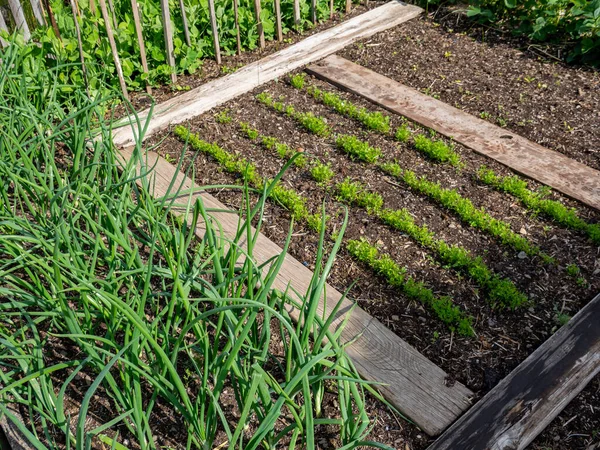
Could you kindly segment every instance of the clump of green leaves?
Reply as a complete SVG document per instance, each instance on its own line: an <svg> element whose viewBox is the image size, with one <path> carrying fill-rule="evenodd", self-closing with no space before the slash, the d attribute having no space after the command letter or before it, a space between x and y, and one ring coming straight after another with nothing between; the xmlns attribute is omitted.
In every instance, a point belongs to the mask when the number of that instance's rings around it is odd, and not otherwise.
<svg viewBox="0 0 600 450"><path fill-rule="evenodd" d="M370 146L368 142L363 141L352 135L341 135L337 137L336 142L337 147L355 159L370 163L374 163L378 160L382 153L381 149Z"/></svg>
<svg viewBox="0 0 600 450"><path fill-rule="evenodd" d="M318 136L327 137L331 131L325 120L321 117L316 116L310 112L297 112L292 105L287 105L279 101L275 101L267 92L262 92L256 96L258 101L293 119L309 132Z"/></svg>
<svg viewBox="0 0 600 450"><path fill-rule="evenodd" d="M402 142L407 142L411 136L411 132L407 125L403 123L403 125L397 128L394 136L397 141Z"/></svg>
<svg viewBox="0 0 600 450"><path fill-rule="evenodd" d="M376 213L383 207L383 197L377 193L368 191L360 182L353 182L350 178L346 178L336 186L337 198L341 201L348 203L353 203L361 207L365 208L371 213Z"/></svg>
<svg viewBox="0 0 600 450"><path fill-rule="evenodd" d="M494 171L484 166L478 170L477 176L480 181L500 191L506 192L512 195L521 201L523 205L535 213L540 213L553 220L565 227L585 233L592 242L596 244L600 244L600 225L589 223L580 218L575 208L568 208L559 201L543 198L548 194L544 190L540 193L529 189L526 181L515 175L503 177L498 176Z"/></svg>
<svg viewBox="0 0 600 450"><path fill-rule="evenodd" d="M281 142L276 138L272 136L261 135L258 130L252 127L247 122L240 122L239 125L244 134L250 139L253 140L259 139L262 146L269 150L274 150L280 159L291 159L296 153L291 147L286 144ZM301 168L305 166L307 162L305 155L298 155L293 159L293 164L298 167Z"/></svg>
<svg viewBox="0 0 600 450"><path fill-rule="evenodd" d="M290 82L293 87L300 90L304 87L305 83L305 74L303 73L299 73L290 77Z"/></svg>
<svg viewBox="0 0 600 450"><path fill-rule="evenodd" d="M307 88L307 92L317 100L341 114L351 118L363 124L367 128L382 133L388 133L390 129L390 117L379 112L372 112L363 107L359 108L350 101L342 99L338 94L332 92L324 91L314 86ZM302 89L302 87L295 86L293 82L292 86Z"/></svg>
<svg viewBox="0 0 600 450"><path fill-rule="evenodd" d="M524 237L514 232L506 222L493 218L483 208L479 209L474 206L471 200L462 196L454 189L442 188L439 183L430 182L426 177L419 177L413 172L409 170L404 170L396 163L381 164L381 169L391 175L400 179L412 189L425 195L456 214L466 224L484 231L498 239L502 244L510 246L518 252L523 251L530 256L543 255L539 247L533 245ZM544 255L544 261L552 261L550 255Z"/></svg>
<svg viewBox="0 0 600 450"><path fill-rule="evenodd" d="M438 297L428 288L422 282L418 282L406 274L406 268L401 267L388 255L379 255L378 249L365 240L349 240L346 248L351 255L368 266L387 280L390 285L401 290L409 298L415 300L432 309L440 320L452 330L461 335L470 337L474 335L472 324L474 319L462 311L460 307L454 304L451 298L446 296Z"/></svg>
<svg viewBox="0 0 600 450"><path fill-rule="evenodd" d="M224 124L228 124L232 121L232 117L229 114L229 110L227 109L219 112L215 117L218 123Z"/></svg>
<svg viewBox="0 0 600 450"><path fill-rule="evenodd" d="M311 169L311 175L313 179L319 183L328 184L331 180L335 174L331 167L330 163L325 164L318 160L317 160Z"/></svg>
<svg viewBox="0 0 600 450"><path fill-rule="evenodd" d="M461 157L447 144L441 140L432 140L423 135L418 135L414 137L414 145L416 149L433 160L443 163L448 163L456 167L462 167Z"/></svg>
<svg viewBox="0 0 600 450"><path fill-rule="evenodd" d="M175 127L174 132L182 141L187 142L195 149L211 156L227 171L241 176L248 184L257 189L261 190L266 186L271 185L272 181L262 178L257 172L256 167L245 159L237 156L225 150L216 144L206 142L191 132L186 128L180 125ZM297 221L305 221L314 231L320 231L323 219L321 215L317 214L311 214L307 206L307 200L295 191L277 184L270 188L271 196L277 202L290 211L292 218ZM327 220L326 216L323 220Z"/></svg>

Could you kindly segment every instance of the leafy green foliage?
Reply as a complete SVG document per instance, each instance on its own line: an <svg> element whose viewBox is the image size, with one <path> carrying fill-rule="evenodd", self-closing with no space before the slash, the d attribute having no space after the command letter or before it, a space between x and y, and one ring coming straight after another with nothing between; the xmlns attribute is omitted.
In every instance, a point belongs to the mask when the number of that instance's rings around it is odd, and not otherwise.
<svg viewBox="0 0 600 450"><path fill-rule="evenodd" d="M576 209L567 207L558 201L544 198L546 192L539 193L529 189L526 181L515 175L512 176L500 177L492 170L482 165L477 174L478 179L482 182L500 191L507 192L520 200L523 205L535 213L540 213L555 221L562 226L576 230L585 233L592 242L596 244L600 244L600 225L589 223L579 217Z"/></svg>
<svg viewBox="0 0 600 450"><path fill-rule="evenodd" d="M487 213L483 208L477 209L470 199L464 197L455 190L442 188L438 183L428 181L426 177L417 177L415 173L409 170L402 170L397 163L389 163L379 166L386 172L402 180L412 189L425 195L456 214L461 220L471 226L482 230L495 237L502 243L511 247L519 252L523 251L531 256L542 255L540 248L533 245L524 237L512 231L508 223L494 218ZM546 255L545 261L550 261L550 257Z"/></svg>
<svg viewBox="0 0 600 450"><path fill-rule="evenodd" d="M346 248L351 255L368 266L386 279L391 286L399 289L411 299L415 300L429 307L437 314L438 318L452 330L461 335L470 337L475 335L472 326L473 318L465 314L458 306L453 303L451 298L446 296L438 297L428 288L422 282L418 282L406 274L406 268L402 268L388 255L379 255L378 249L370 244L365 239L348 241Z"/></svg>
<svg viewBox="0 0 600 450"><path fill-rule="evenodd" d="M311 169L311 175L314 180L320 183L324 183L325 184L329 183L335 174L331 167L330 163L325 164L317 160Z"/></svg>
<svg viewBox="0 0 600 450"><path fill-rule="evenodd" d="M290 81L291 85L297 89L301 89L304 87L305 81L305 74L303 73L299 73L290 77Z"/></svg>
<svg viewBox="0 0 600 450"><path fill-rule="evenodd" d="M290 159L297 154L293 149L286 144L279 141L276 137L261 135L258 130L252 127L247 122L240 122L239 125L242 131L249 139L253 140L260 139L261 145L269 150L274 150L280 159ZM305 155L298 155L293 159L293 164L298 167L304 167L307 162Z"/></svg>
<svg viewBox="0 0 600 450"><path fill-rule="evenodd" d="M265 184L270 190L270 196L284 207L289 210L293 219L297 221L305 221L314 231L320 231L323 218L318 214L311 214L308 208L306 199L292 189L284 187L279 184L270 187L271 181L262 178L257 172L256 167L245 159L237 156L225 150L216 144L206 142L191 132L186 128L179 125L174 128L174 133L183 141L188 143L195 149L211 156L228 172L236 174L240 176L250 185L259 190L265 189Z"/></svg>
<svg viewBox="0 0 600 450"><path fill-rule="evenodd" d="M13 47L0 53L4 65L0 77L0 178L0 272L0 415L22 429L32 448L100 448L152 450L161 447L162 420L168 416L178 423L177 444L191 448L218 448L226 435L229 447L250 450L287 447L292 440L300 448L315 448L315 427L333 428L346 448L362 447L370 429L364 390L375 391L361 379L339 340L340 331L330 331L331 320L346 318L337 304L331 317L316 313L335 253L341 245L345 222L330 256L325 255L323 238L318 242L314 276L307 291L288 296L271 288L287 250L271 260L267 271L253 259L255 239L250 223L261 223L260 215L267 196L260 196L256 204L244 204L239 211L240 233L228 238L199 196L195 201L176 186L162 198L153 198L155 173L147 163L141 143L136 144L130 161L124 164L111 144L111 129L102 112L115 105L109 97L107 106L92 102L70 82L74 94L68 102L61 101L52 85L56 72L36 72L32 79ZM202 148L233 168L237 162L215 146L202 143ZM324 394L334 397L339 409L334 415L324 408ZM90 402L100 401L107 414L95 415ZM10 410L32 411L21 422ZM236 420L225 419L223 411L236 410ZM200 222L205 230L201 239L195 231ZM298 327L289 313L294 309ZM62 351L41 351L50 346Z"/></svg>
<svg viewBox="0 0 600 450"><path fill-rule="evenodd" d="M352 135L341 135L336 138L336 146L342 150L353 158L370 163L376 162L382 154L381 149L370 146L368 142L359 139Z"/></svg>
<svg viewBox="0 0 600 450"><path fill-rule="evenodd" d="M369 192L360 182L353 182L350 178L346 178L336 186L337 198L341 201L348 203L353 203L361 207L365 208L371 213L375 214L380 210L383 205L383 199L381 195L375 192Z"/></svg>
<svg viewBox="0 0 600 450"><path fill-rule="evenodd" d="M282 102L276 101L266 92L262 92L256 96L257 100L269 107L274 109L279 112L284 114L293 119L309 132L319 136L326 137L331 133L330 129L326 122L323 118L316 116L310 112L297 112L292 105L287 105Z"/></svg>
<svg viewBox="0 0 600 450"><path fill-rule="evenodd" d="M229 114L229 110L224 110L217 113L215 117L218 123L225 124L232 122L232 118Z"/></svg>
<svg viewBox="0 0 600 450"><path fill-rule="evenodd" d="M396 129L395 136L394 136L397 141L402 142L407 142L409 139L411 135L411 131L410 130L406 124L404 124Z"/></svg>
<svg viewBox="0 0 600 450"><path fill-rule="evenodd" d="M449 146L445 142L440 140L434 141L422 135L418 135L414 137L414 145L416 149L435 161L443 163L448 163L456 167L461 167L462 163L459 155Z"/></svg>
<svg viewBox="0 0 600 450"><path fill-rule="evenodd" d="M364 108L359 108L348 100L344 100L337 94L333 92L324 91L314 86L310 86L306 91L317 100L341 114L361 122L367 128L382 133L388 133L390 129L390 117L379 112L371 112ZM291 80L291 85L301 90L304 85L304 77L301 84L296 80Z"/></svg>
<svg viewBox="0 0 600 450"><path fill-rule="evenodd" d="M513 33L525 35L536 41L548 42L567 46L568 60L582 60L598 66L600 59L600 0L502 0L471 0L467 14L483 23L496 26L500 23L511 29Z"/></svg>

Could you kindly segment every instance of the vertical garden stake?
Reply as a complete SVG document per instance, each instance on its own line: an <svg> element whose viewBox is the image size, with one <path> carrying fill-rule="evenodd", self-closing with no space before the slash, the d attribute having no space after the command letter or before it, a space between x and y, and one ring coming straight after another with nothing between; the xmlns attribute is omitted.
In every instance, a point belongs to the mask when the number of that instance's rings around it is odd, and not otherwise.
<svg viewBox="0 0 600 450"><path fill-rule="evenodd" d="M311 0L311 13L312 17L311 20L314 26L315 25L317 24L317 0Z"/></svg>
<svg viewBox="0 0 600 450"><path fill-rule="evenodd" d="M330 18L331 20L334 16L334 0L330 0L329 4L330 10Z"/></svg>
<svg viewBox="0 0 600 450"><path fill-rule="evenodd" d="M91 13L95 16L96 12L96 5L95 0L89 0L89 5Z"/></svg>
<svg viewBox="0 0 600 450"><path fill-rule="evenodd" d="M165 46L167 57L167 61L171 69L171 80L174 85L177 81L176 68L175 63L173 43L173 34L170 13L168 0L161 0L161 5L163 24L164 30Z"/></svg>
<svg viewBox="0 0 600 450"><path fill-rule="evenodd" d="M234 15L236 31L237 55L241 55L241 47L240 28L239 24L238 5L238 1L240 0L233 0L234 11Z"/></svg>
<svg viewBox="0 0 600 450"><path fill-rule="evenodd" d="M30 39L31 35L29 28L24 15L23 8L19 1L20 0L8 0L9 6L15 22L17 31L22 29L25 41L27 41Z"/></svg>
<svg viewBox="0 0 600 450"><path fill-rule="evenodd" d="M140 50L140 54L141 62L144 74L148 74L148 69L145 46L143 38L143 32L142 23L140 17L139 5L137 0L131 0L131 3L134 21L137 37L138 42ZM146 90L148 94L152 94L152 89L149 81L147 78L146 83Z"/></svg>
<svg viewBox="0 0 600 450"><path fill-rule="evenodd" d="M49 2L49 0L42 0L42 4L43 3L45 8L54 32L55 35L60 41L61 37L60 32Z"/></svg>
<svg viewBox="0 0 600 450"><path fill-rule="evenodd" d="M282 27L281 8L281 0L274 0L275 8L276 22L277 34L277 38L280 43L283 39Z"/></svg>
<svg viewBox="0 0 600 450"><path fill-rule="evenodd" d="M352 0L346 0L346 8L345 12L348 13L350 13L351 12Z"/></svg>
<svg viewBox="0 0 600 450"><path fill-rule="evenodd" d="M293 0L293 12L294 24L296 31L298 31L301 24L301 16L300 5L299 0Z"/></svg>
<svg viewBox="0 0 600 450"><path fill-rule="evenodd" d="M108 0L109 9L111 16L113 27L116 30L118 28L118 24L116 18L115 8L114 5L113 0Z"/></svg>
<svg viewBox="0 0 600 450"><path fill-rule="evenodd" d="M78 44L79 55L80 55L81 68L83 75L86 91L89 98L89 89L87 73L85 62L81 37L81 33L79 21L80 15L76 5L75 0L70 0L70 4L74 20L74 22Z"/></svg>
<svg viewBox="0 0 600 450"><path fill-rule="evenodd" d="M8 34L8 28L2 14L2 10L0 8L0 31L4 31ZM8 46L8 42L6 41L1 37L0 38L0 47L4 48Z"/></svg>
<svg viewBox="0 0 600 450"><path fill-rule="evenodd" d="M30 0L31 7L35 17L37 21L40 26L44 26L46 25L46 21L44 17L42 7L40 3L40 0Z"/></svg>
<svg viewBox="0 0 600 450"><path fill-rule="evenodd" d="M221 57L219 40L215 9L214 0L208 0L209 9L209 13L212 31L214 48L215 52L215 57L217 64L221 65Z"/></svg>
<svg viewBox="0 0 600 450"><path fill-rule="evenodd" d="M111 25L109 14L105 0L99 0L101 12L102 14L110 46L121 88L123 94L126 99L129 100L126 83L125 82L119 57L114 37L112 30Z"/></svg>
<svg viewBox="0 0 600 450"><path fill-rule="evenodd" d="M191 43L188 24L187 17L185 9L184 0L179 0L180 7L181 11L183 26L184 35L186 43L189 47L191 47Z"/></svg>
<svg viewBox="0 0 600 450"><path fill-rule="evenodd" d="M260 49L264 49L265 45L264 28L262 23L261 14L261 0L254 0L255 9L255 13L257 24L257 29L259 36L259 41Z"/></svg>

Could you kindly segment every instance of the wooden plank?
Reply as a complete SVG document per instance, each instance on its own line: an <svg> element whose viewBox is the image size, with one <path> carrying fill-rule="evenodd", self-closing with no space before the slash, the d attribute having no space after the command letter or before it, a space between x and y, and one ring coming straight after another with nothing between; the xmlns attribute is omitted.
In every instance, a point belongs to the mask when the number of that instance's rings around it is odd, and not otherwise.
<svg viewBox="0 0 600 450"><path fill-rule="evenodd" d="M149 71L148 68L146 51L143 36L143 28L139 6L137 0L131 0L131 4L134 21L138 43L140 51L140 55L143 72L147 75ZM148 79L146 82L146 90L148 94L152 95L152 88Z"/></svg>
<svg viewBox="0 0 600 450"><path fill-rule="evenodd" d="M260 49L265 49L265 42L264 29L261 17L261 0L254 0L255 17L257 25L257 31L259 38L259 45Z"/></svg>
<svg viewBox="0 0 600 450"><path fill-rule="evenodd" d="M116 44L111 26L111 22L108 9L107 10L106 0L99 0L102 15L112 54L121 88L123 94L126 99L129 100L126 83L125 82L118 52L116 46Z"/></svg>
<svg viewBox="0 0 600 450"><path fill-rule="evenodd" d="M19 0L8 0L8 3L16 25L15 25L17 30L21 30L23 33L24 40L27 41L30 39L31 35L24 13L23 8Z"/></svg>
<svg viewBox="0 0 600 450"><path fill-rule="evenodd" d="M516 171L551 187L596 209L600 209L600 172L561 154L530 141L516 134L473 116L364 67L353 63L339 56L333 55L307 68L308 72L337 86L359 95L391 111L405 116L455 140L481 154L496 160Z"/></svg>
<svg viewBox="0 0 600 450"><path fill-rule="evenodd" d="M281 0L274 0L274 8L275 10L276 22L277 38L279 42L283 41L282 23L281 10Z"/></svg>
<svg viewBox="0 0 600 450"><path fill-rule="evenodd" d="M214 0L208 0L209 12L209 16L211 24L211 28L212 32L214 49L215 53L215 57L217 64L221 64L221 58L219 38L218 31L218 27L216 19L216 15L215 6ZM238 32L239 30L239 24L238 26Z"/></svg>
<svg viewBox="0 0 600 450"><path fill-rule="evenodd" d="M426 358L378 321L360 308L355 307L342 334L342 341L347 342L359 336L357 340L347 347L348 354L361 374L366 379L383 383L381 390L388 400L429 434L437 435L453 422L469 405L472 392L460 383L447 385L445 372ZM199 197L209 209L227 210L226 206L207 193L200 191L191 179L178 172L176 167L154 153L148 151L146 164L150 167L155 166L154 177L148 185L154 186L153 196L158 197L166 196L172 180L176 179L174 185L184 190L197 189L194 200ZM302 293L307 291L313 274L310 270L288 254L273 287L285 292L289 286ZM281 253L282 249L260 233L254 248L254 258L260 264ZM212 216L219 222L226 237L233 237L238 229L238 218L236 214L225 212L213 212ZM330 314L342 297L341 293L329 285L326 285L327 302L321 301L318 314ZM346 298L331 329L336 329L342 322L346 314L355 304ZM125 161L132 159L132 149L120 149L121 158ZM182 195L178 203L187 204L188 195ZM196 232L201 238L205 230L201 224ZM294 319L298 318L298 311L290 311Z"/></svg>
<svg viewBox="0 0 600 450"><path fill-rule="evenodd" d="M543 344L438 439L428 450L460 449L465 450L487 449L494 450L520 450L526 447L600 371L600 295L598 295L564 326Z"/></svg>
<svg viewBox="0 0 600 450"><path fill-rule="evenodd" d="M229 75L219 78L156 106L144 139L165 128L171 124L183 122L206 111L300 67L317 60L337 51L359 39L365 38L416 17L422 12L421 8L394 0L359 16L353 18L334 27L306 38L302 41L248 65ZM131 145L136 139L131 127L127 126L120 129L114 129L114 142L121 146ZM147 120L149 109L138 114L141 120ZM123 124L129 124L129 119L124 119Z"/></svg>
<svg viewBox="0 0 600 450"><path fill-rule="evenodd" d="M164 33L165 46L167 61L171 69L170 77L173 84L177 83L177 78L175 60L174 56L173 33L169 4L169 0L160 0Z"/></svg>

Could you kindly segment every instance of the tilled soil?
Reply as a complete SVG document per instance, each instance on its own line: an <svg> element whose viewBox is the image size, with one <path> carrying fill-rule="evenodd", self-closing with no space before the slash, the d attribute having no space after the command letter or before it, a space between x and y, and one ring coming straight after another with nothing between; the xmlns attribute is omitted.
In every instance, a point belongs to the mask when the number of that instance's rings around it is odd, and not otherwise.
<svg viewBox="0 0 600 450"><path fill-rule="evenodd" d="M330 163L338 182L349 176L383 195L386 207L410 210L419 225L425 224L439 239L462 246L481 258L496 273L511 280L529 297L531 305L515 311L493 309L486 301L485 292L465 276L440 264L436 256L405 235L390 228L361 209L351 207L346 239L367 238L387 253L415 279L426 283L438 295L448 295L475 319L476 338L464 338L451 333L432 312L391 287L344 251L339 255L329 282L342 292L358 280L349 295L362 307L458 380L482 396L500 381L558 328L560 313L573 314L586 304L600 289L600 261L598 251L584 236L555 225L542 217L535 217L510 196L496 192L478 183L473 174L484 164L503 174L509 173L505 168L458 145L457 149L466 165L462 170L434 163L421 156L411 145L400 144L386 137L365 131L360 125L335 113L281 81L239 98L186 124L204 139L242 155L257 166L262 176L274 176L284 163L275 154L245 137L239 128L239 121L248 122L263 134L277 137L281 141ZM311 111L326 118L335 133L354 134L383 149L383 160L398 160L401 165L446 187L455 188L477 206L483 206L495 218L507 221L515 232L520 233L558 261L557 265L545 264L538 258L524 258L511 248L501 244L494 238L462 222L452 213L371 166L353 161L336 149L332 138L320 138L303 131L294 121L263 106L253 98L262 89L292 104L300 111ZM593 403L598 396L596 379L550 427L530 448L586 448L596 437L591 434L600 427L600 419ZM312 211L318 212L324 200L335 227L341 224L340 206L335 200L335 193L312 181L307 168L291 168L283 177L283 184L304 194ZM383 409L373 409L379 417L373 437L397 448L424 448L430 441L414 426L402 423L402 431ZM187 165L193 164L198 184L233 183L236 178L222 172L214 162L200 154L194 161L189 148L185 155ZM303 224L296 224L290 249L292 255L311 268L319 238ZM268 237L279 244L284 242L290 222L289 214L277 205L268 204L263 231ZM167 134L154 140L165 139L157 150L170 158L180 158L184 144ZM596 223L599 214L555 193L554 197L572 206L578 206L581 216ZM587 282L583 287L565 273L565 265L578 263ZM226 189L212 193L229 206L238 207L241 196ZM215 116L225 110L234 120L226 124L216 121ZM377 110L357 97L339 93L355 103ZM393 125L398 125L401 118L393 117ZM326 87L323 83L310 79L311 83Z"/></svg>
<svg viewBox="0 0 600 450"><path fill-rule="evenodd" d="M439 22L433 22L422 18L410 21L389 31L347 47L339 54L381 74L440 99L449 104L494 123L597 169L600 165L600 72L589 69L566 66L555 60L540 57L528 42L519 42L524 48L518 49L502 35L489 28L474 27L462 14L447 11L438 13Z"/></svg>

